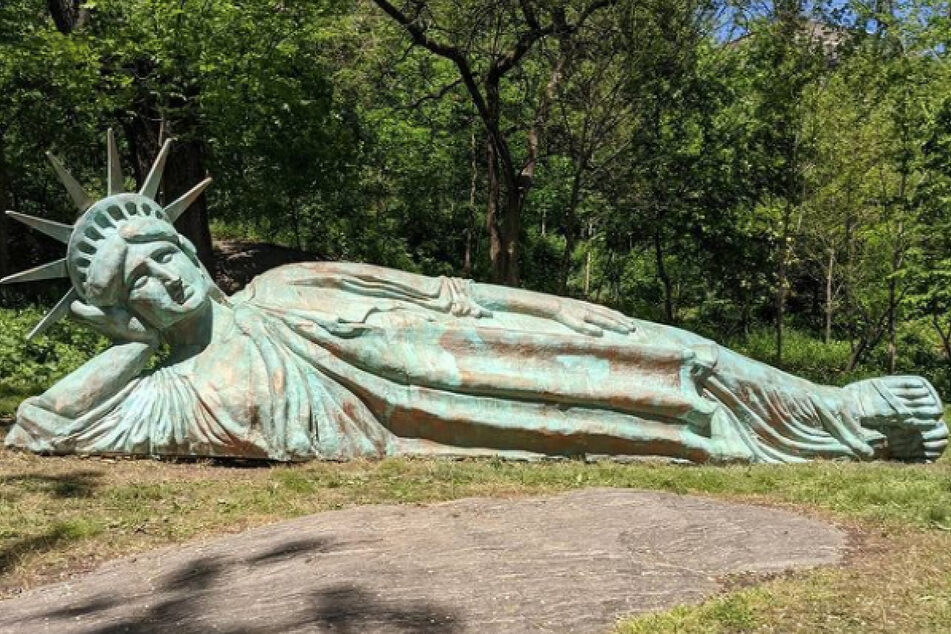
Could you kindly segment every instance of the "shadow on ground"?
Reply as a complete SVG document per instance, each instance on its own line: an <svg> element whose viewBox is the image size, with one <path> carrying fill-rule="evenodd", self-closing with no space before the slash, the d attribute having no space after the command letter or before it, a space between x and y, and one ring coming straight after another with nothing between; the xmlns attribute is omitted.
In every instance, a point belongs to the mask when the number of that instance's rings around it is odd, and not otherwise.
<svg viewBox="0 0 951 634"><path fill-rule="evenodd" d="M52 529L41 534L19 539L0 550L0 576L16 566L23 555L54 550L69 542L78 539L67 527L57 526Z"/></svg>
<svg viewBox="0 0 951 634"><path fill-rule="evenodd" d="M232 559L220 556L196 557L160 579L146 604L147 608L136 615L83 631L105 634L125 632L149 633L174 631L178 634L197 634L209 631L208 615L213 614L216 595L226 583L229 571L244 574L246 568L276 565L295 557L305 557L333 550L338 541L328 538L290 541L248 558ZM343 583L308 592L303 588L303 606L286 617L264 625L245 625L233 630L215 628L215 631L269 634L305 629L330 630L347 634L363 632L370 628L396 632L428 632L450 634L460 631L460 620L452 611L429 602L415 602L411 605L403 605L381 600L377 594L354 584ZM68 605L44 612L20 624L26 627L31 623L44 622L55 628L57 622L62 623L109 618L104 614L126 602L117 595L100 594L73 605Z"/></svg>
<svg viewBox="0 0 951 634"><path fill-rule="evenodd" d="M0 486L9 485L15 485L20 492L33 492L42 493L57 498L79 498L92 496L98 486L103 473L90 470L76 470L64 474L50 475L35 473L28 473L0 476Z"/></svg>
<svg viewBox="0 0 951 634"><path fill-rule="evenodd" d="M102 473L86 470L77 470L68 473L53 475L26 473L0 476L0 493L9 501L31 493L40 493L53 498L63 499L89 497L97 490ZM53 524L48 530L38 535L32 535L18 539L4 545L0 550L0 576L16 566L22 555L51 551L60 548L66 543L83 538L85 535L81 528L69 522L59 522Z"/></svg>

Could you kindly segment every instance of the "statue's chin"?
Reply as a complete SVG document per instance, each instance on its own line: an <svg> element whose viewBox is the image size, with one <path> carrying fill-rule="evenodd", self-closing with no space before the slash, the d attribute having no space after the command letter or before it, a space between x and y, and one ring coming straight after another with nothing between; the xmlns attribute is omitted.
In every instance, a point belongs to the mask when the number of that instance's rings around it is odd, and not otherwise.
<svg viewBox="0 0 951 634"><path fill-rule="evenodd" d="M138 315L147 323L164 333L169 330L173 329L184 321L203 312L211 300L206 292L196 289L191 294L186 290L186 295L182 303L169 303L158 311L142 310L137 310L133 306L133 312Z"/></svg>

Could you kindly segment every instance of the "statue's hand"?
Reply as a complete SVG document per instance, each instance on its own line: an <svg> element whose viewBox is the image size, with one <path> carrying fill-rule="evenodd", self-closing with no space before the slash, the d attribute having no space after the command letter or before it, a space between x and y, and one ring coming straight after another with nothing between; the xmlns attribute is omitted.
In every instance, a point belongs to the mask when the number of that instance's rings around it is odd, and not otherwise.
<svg viewBox="0 0 951 634"><path fill-rule="evenodd" d="M145 325L136 317L124 309L117 307L101 308L75 300L70 306L73 317L116 342L142 342L157 348L159 341L159 333L154 329Z"/></svg>
<svg viewBox="0 0 951 634"><path fill-rule="evenodd" d="M592 336L601 336L604 330L608 330L622 334L629 334L635 331L635 324L634 320L619 312L602 306L581 301L568 299L562 299L554 316L558 322L578 332Z"/></svg>

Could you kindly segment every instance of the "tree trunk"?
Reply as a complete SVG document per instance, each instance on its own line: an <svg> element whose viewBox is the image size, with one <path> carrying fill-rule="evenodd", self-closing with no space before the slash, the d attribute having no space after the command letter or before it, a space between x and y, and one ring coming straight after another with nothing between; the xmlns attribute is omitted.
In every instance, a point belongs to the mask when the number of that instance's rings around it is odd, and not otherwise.
<svg viewBox="0 0 951 634"><path fill-rule="evenodd" d="M742 303L741 312L741 329L743 337L743 341L748 341L750 334L750 329L752 318L751 314L752 310L750 293L746 292Z"/></svg>
<svg viewBox="0 0 951 634"><path fill-rule="evenodd" d="M947 329L942 327L938 313L932 312L931 317L932 323L941 340L947 366L951 369L951 326Z"/></svg>
<svg viewBox="0 0 951 634"><path fill-rule="evenodd" d="M572 255L575 247L578 228L576 211L580 198L582 175L581 169L576 169L573 176L572 185L568 204L565 210L565 245L562 257L560 277L560 294L568 295L568 283L570 276Z"/></svg>
<svg viewBox="0 0 951 634"><path fill-rule="evenodd" d="M473 133L470 140L471 152L471 173L469 195L469 202L467 210L465 243L464 257L462 271L462 275L465 279L471 277L473 265L473 255L475 236L475 213L476 197L478 178L478 165L476 151L476 137Z"/></svg>
<svg viewBox="0 0 951 634"><path fill-rule="evenodd" d="M862 360L865 353L869 350L873 349L877 346L885 332L886 320L888 315L888 311L882 313L874 327L868 328L859 339L858 343L854 348L848 364L847 370L850 371L854 370Z"/></svg>
<svg viewBox="0 0 951 634"><path fill-rule="evenodd" d="M184 194L206 177L207 173L203 166L203 145L200 140L188 139L174 144L166 165L164 180L164 203L168 204ZM214 270L214 261L208 215L206 194L202 193L192 204L187 211L183 213L175 224L176 228L191 241L196 248L199 259L210 272Z"/></svg>
<svg viewBox="0 0 951 634"><path fill-rule="evenodd" d="M89 14L88 10L81 7L86 3L82 0L48 0L47 6L55 25L60 32L65 35L69 34L76 29L83 27L88 22Z"/></svg>
<svg viewBox="0 0 951 634"><path fill-rule="evenodd" d="M792 208L792 203L787 199L783 214L778 271L778 282L775 303L776 310L775 337L775 356L777 362L781 362L784 340L784 331L785 309L788 280L788 266L790 221Z"/></svg>
<svg viewBox="0 0 951 634"><path fill-rule="evenodd" d="M824 341L828 345L831 341L831 336L833 309L833 273L835 261L835 253L833 249L829 249L829 258L827 263L825 285L825 318Z"/></svg>
<svg viewBox="0 0 951 634"><path fill-rule="evenodd" d="M492 281L496 283L501 282L502 276L502 245L498 219L498 212L500 193L500 189L498 172L499 166L494 144L488 139L486 145L486 154L487 158L486 165L487 172L486 228L489 238L489 253Z"/></svg>
<svg viewBox="0 0 951 634"><path fill-rule="evenodd" d="M888 332L888 345L887 349L888 357L888 374L895 374L897 352L896 335L896 283L893 277L889 282Z"/></svg>
<svg viewBox="0 0 951 634"><path fill-rule="evenodd" d="M486 223L489 239L492 280L494 283L514 286L518 285L518 254L521 215L523 199L519 190L517 177L499 164L497 149L490 138L487 143L487 194Z"/></svg>
<svg viewBox="0 0 951 634"><path fill-rule="evenodd" d="M499 281L506 285L516 287L519 283L519 270L518 266L519 254L519 241L522 209L524 198L516 183L512 183L507 188L500 235L501 239L501 248L504 255L502 260Z"/></svg>
<svg viewBox="0 0 951 634"><path fill-rule="evenodd" d="M5 211L11 208L10 181L2 134L0 134L0 278L11 273L10 266L10 257L9 246L10 242L8 218Z"/></svg>
<svg viewBox="0 0 951 634"><path fill-rule="evenodd" d="M946 362L951 363L951 327L947 331L941 326L938 314L933 312L931 315L932 324L939 336L941 340Z"/></svg>
<svg viewBox="0 0 951 634"><path fill-rule="evenodd" d="M668 324L675 324L676 322L674 311L673 294L673 287L671 279L666 269L664 252L659 228L655 225L653 237L657 277L662 281L664 289L664 298L665 318Z"/></svg>

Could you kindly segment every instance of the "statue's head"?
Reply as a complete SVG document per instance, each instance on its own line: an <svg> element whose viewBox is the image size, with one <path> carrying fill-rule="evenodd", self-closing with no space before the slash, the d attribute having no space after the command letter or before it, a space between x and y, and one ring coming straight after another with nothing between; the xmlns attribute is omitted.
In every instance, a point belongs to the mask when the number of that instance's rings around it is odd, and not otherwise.
<svg viewBox="0 0 951 634"><path fill-rule="evenodd" d="M2 283L68 277L72 283L70 291L27 337L32 338L66 313L73 301L78 300L100 308L123 307L144 323L163 332L189 315L201 310L212 300L226 302L224 297L198 259L194 246L174 228L174 222L202 192L212 179L206 179L173 202L163 207L155 201L171 142L166 140L139 193L124 193L116 143L110 129L107 136L108 156L108 196L94 202L56 158L48 156L81 214L73 226L7 211L10 216L68 245L66 258L4 278Z"/></svg>
<svg viewBox="0 0 951 634"><path fill-rule="evenodd" d="M73 286L83 301L98 307L122 306L154 328L164 330L191 314L203 308L217 289L198 259L194 245L174 228L162 207L142 194L124 193L105 198L92 205L74 227L67 249L66 265Z"/></svg>

